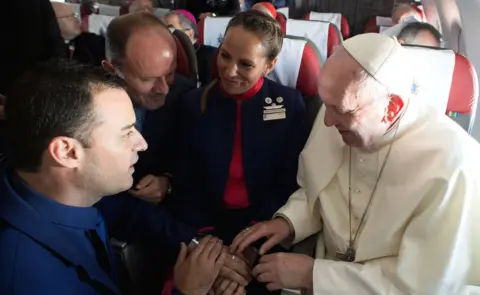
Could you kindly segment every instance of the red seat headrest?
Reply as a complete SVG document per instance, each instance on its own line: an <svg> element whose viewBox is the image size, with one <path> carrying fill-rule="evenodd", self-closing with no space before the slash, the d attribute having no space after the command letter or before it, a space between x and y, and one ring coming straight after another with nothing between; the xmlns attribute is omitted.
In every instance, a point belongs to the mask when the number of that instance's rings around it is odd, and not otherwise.
<svg viewBox="0 0 480 295"><path fill-rule="evenodd" d="M285 15L277 11L276 21L277 19L277 21L280 25L283 34L286 34L286 31L287 19Z"/></svg>
<svg viewBox="0 0 480 295"><path fill-rule="evenodd" d="M173 30L173 36L176 44L177 50L177 65L176 72L188 78L194 82L198 81L197 80L197 74L198 74L196 57L194 49L192 44L188 36L183 32L179 30Z"/></svg>
<svg viewBox="0 0 480 295"><path fill-rule="evenodd" d="M310 39L314 43L320 54L322 62L325 62L327 58L332 54L336 46L340 44L340 38L339 33L334 25L328 22L318 21L300 20L288 19L287 21L286 34L290 36L305 37Z"/></svg>
<svg viewBox="0 0 480 295"><path fill-rule="evenodd" d="M409 60L416 65L413 73L417 90L418 98L427 100L442 113L454 112L468 115L472 114L475 110L478 93L478 83L474 67L468 59L452 50L415 46L406 46Z"/></svg>
<svg viewBox="0 0 480 295"><path fill-rule="evenodd" d="M309 20L311 20L329 22L335 25L341 33L341 35L343 39L344 40L350 37L350 28L348 22L344 16L339 13L325 13L315 12L311 12L305 16L304 19Z"/></svg>

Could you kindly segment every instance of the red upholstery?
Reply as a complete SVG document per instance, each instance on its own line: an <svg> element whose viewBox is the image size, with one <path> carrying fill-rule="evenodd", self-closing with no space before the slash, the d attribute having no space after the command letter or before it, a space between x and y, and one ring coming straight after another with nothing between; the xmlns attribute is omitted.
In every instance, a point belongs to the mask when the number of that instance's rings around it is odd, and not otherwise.
<svg viewBox="0 0 480 295"><path fill-rule="evenodd" d="M300 91L303 95L308 96L314 96L318 95L318 80L320 76L320 65L318 61L318 54L312 44L307 43L304 49L302 60L301 62L299 75L297 81L297 85L296 89Z"/></svg>
<svg viewBox="0 0 480 295"><path fill-rule="evenodd" d="M455 57L455 65L447 108L447 112L454 112L464 114L472 114L475 110L478 93L476 72L472 63L465 57L457 53Z"/></svg>
<svg viewBox="0 0 480 295"><path fill-rule="evenodd" d="M369 19L365 25L364 30L365 33L369 32L373 32L371 30L372 27L377 27L376 17L371 17L373 18Z"/></svg>
<svg viewBox="0 0 480 295"><path fill-rule="evenodd" d="M175 35L174 37L177 47L177 69L176 71L180 74L188 77L190 73L190 66L188 62L188 58L187 54L180 41Z"/></svg>
<svg viewBox="0 0 480 295"><path fill-rule="evenodd" d="M200 45L204 45L204 33L205 21L204 19L200 19L197 25L197 43Z"/></svg>
<svg viewBox="0 0 480 295"><path fill-rule="evenodd" d="M380 31L380 27L375 25L373 26L372 26L366 29L365 32L366 33L379 33Z"/></svg>
<svg viewBox="0 0 480 295"><path fill-rule="evenodd" d="M283 34L286 34L286 25L287 19L285 15L279 12L277 12L276 20L277 20L280 25L280 26L282 30Z"/></svg>
<svg viewBox="0 0 480 295"><path fill-rule="evenodd" d="M341 18L341 27L337 29L339 29L342 36L343 40L348 39L350 36L350 27L346 18L342 15ZM310 13L308 13L303 19L310 20ZM329 35L330 37L330 34Z"/></svg>
<svg viewBox="0 0 480 295"><path fill-rule="evenodd" d="M328 43L328 49L327 56L330 56L334 51L337 46L341 44L341 38L335 26L336 25L330 24L329 28Z"/></svg>

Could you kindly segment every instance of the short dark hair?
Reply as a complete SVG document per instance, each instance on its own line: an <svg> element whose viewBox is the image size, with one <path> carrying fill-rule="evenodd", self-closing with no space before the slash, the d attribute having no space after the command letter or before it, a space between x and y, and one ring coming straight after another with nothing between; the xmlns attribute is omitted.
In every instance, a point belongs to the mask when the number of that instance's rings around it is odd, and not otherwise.
<svg viewBox="0 0 480 295"><path fill-rule="evenodd" d="M103 69L59 59L54 59L36 65L16 80L7 96L5 107L7 141L9 145L13 163L16 169L31 172L37 172L42 163L42 155L53 138L60 136L64 136L77 139L85 147L89 147L92 129L99 123L95 113L93 99L94 95L107 89L123 89L124 85L122 80L108 73Z"/></svg>
<svg viewBox="0 0 480 295"><path fill-rule="evenodd" d="M139 11L120 16L112 20L107 28L106 37L106 56L108 60L115 64L120 65L122 64L125 57L127 43L131 35L136 31L147 28L155 28L164 29L169 32L169 28L159 19L154 14L143 11Z"/></svg>
<svg viewBox="0 0 480 295"><path fill-rule="evenodd" d="M230 28L239 26L248 31L255 33L263 40L262 43L266 50L266 56L268 60L274 60L279 54L283 45L283 33L277 21L265 13L257 10L248 10L238 14L231 19L226 29L225 34L227 33Z"/></svg>
<svg viewBox="0 0 480 295"><path fill-rule="evenodd" d="M398 40L403 40L407 44L414 44L417 37L420 32L425 31L429 32L436 40L440 45L442 42L442 36L440 32L436 28L430 24L423 22L413 22L405 26L400 32L397 37Z"/></svg>

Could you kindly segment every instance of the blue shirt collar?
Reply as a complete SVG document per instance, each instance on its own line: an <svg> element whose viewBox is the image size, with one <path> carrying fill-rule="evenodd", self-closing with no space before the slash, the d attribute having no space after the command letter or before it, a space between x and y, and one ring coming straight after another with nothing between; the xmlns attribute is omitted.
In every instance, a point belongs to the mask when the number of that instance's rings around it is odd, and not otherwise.
<svg viewBox="0 0 480 295"><path fill-rule="evenodd" d="M102 221L100 214L96 208L92 207L75 207L62 204L39 193L30 188L18 175L18 174L12 171L10 174L9 180L10 184L15 192L38 213L51 222L70 227L81 229L91 230L95 229Z"/></svg>

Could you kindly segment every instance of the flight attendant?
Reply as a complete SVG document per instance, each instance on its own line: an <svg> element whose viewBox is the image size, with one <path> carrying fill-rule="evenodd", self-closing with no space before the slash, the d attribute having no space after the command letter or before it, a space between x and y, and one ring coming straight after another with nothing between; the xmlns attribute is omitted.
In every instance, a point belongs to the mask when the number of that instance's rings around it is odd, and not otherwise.
<svg viewBox="0 0 480 295"><path fill-rule="evenodd" d="M277 22L264 12L249 10L236 15L228 25L223 42L220 46L217 61L218 79L203 88L197 89L187 94L182 103L179 134L179 160L174 176L174 194L166 201L176 216L199 229L203 228L222 239L226 245L245 227L258 221L270 219L297 188L296 176L299 156L309 132L306 120L306 113L301 94L294 89L280 85L264 77L273 70L283 43L283 35Z"/></svg>

